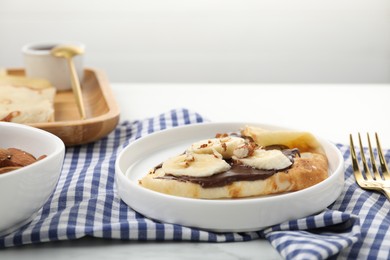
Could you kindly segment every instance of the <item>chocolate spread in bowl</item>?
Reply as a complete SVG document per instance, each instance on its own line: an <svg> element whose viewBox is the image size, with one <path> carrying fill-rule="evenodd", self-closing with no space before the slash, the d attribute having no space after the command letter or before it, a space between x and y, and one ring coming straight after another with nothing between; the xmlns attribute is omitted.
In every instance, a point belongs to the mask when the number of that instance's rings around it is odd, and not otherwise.
<svg viewBox="0 0 390 260"><path fill-rule="evenodd" d="M269 170L259 169L247 166L240 164L238 164L232 160L226 160L232 167L227 171L210 176L206 177L179 176L177 176L167 173L163 176L157 178L157 179L178 180L176 181L190 182L198 184L205 188L223 187L237 181L249 181L262 180L266 179L274 174L278 172L287 171L291 166L284 169L274 170ZM292 163L294 163L293 158L297 155L299 156L299 149L280 149L289 158ZM155 169L161 168L163 164L159 164ZM272 149L282 148L279 146L273 146ZM271 149L271 147L267 147L266 149Z"/></svg>

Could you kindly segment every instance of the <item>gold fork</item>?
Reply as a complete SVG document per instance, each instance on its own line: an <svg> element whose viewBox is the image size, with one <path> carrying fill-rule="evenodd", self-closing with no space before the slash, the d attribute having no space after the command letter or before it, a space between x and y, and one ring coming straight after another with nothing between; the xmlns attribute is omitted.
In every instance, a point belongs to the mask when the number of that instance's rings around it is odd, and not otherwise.
<svg viewBox="0 0 390 260"><path fill-rule="evenodd" d="M375 136L377 148L377 152L381 168L379 172L376 162L373 150L372 148L369 134L367 132L367 139L370 158L370 162L372 171L370 169L365 156L364 153L361 137L359 132L358 137L360 149L360 155L363 166L363 171L360 170L358 161L355 150L353 141L352 134L350 134L350 147L352 162L353 169L355 178L357 183L361 188L370 190L381 191L390 201L390 175L386 161L384 157L378 135L376 132Z"/></svg>

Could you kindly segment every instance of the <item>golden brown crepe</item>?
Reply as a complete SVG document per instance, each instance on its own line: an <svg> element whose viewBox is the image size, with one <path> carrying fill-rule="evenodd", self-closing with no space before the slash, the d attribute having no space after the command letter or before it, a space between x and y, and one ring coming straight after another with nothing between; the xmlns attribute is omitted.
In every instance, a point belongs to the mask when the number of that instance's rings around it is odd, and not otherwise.
<svg viewBox="0 0 390 260"><path fill-rule="evenodd" d="M241 130L242 137L219 137L194 143L184 154L169 158L154 168L145 176L139 182L141 186L159 192L171 195L194 198L209 199L241 198L284 193L301 190L317 184L328 177L328 161L319 142L309 133L289 131L271 131L249 126ZM243 138L245 142L239 139Z"/></svg>
<svg viewBox="0 0 390 260"><path fill-rule="evenodd" d="M282 130L269 130L258 127L249 126L245 126L245 128L241 130L241 135L251 137L258 145L263 146L267 146L271 145L278 144L284 145L291 148L298 148L301 152L324 153L323 149L317 139L311 133L302 131Z"/></svg>

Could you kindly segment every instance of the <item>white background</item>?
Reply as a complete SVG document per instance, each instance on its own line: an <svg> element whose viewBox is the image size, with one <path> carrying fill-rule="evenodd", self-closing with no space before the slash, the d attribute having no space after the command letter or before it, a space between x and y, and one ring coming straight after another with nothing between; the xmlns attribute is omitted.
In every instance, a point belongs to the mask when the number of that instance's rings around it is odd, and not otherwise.
<svg viewBox="0 0 390 260"><path fill-rule="evenodd" d="M20 49L24 44L32 42L69 40L85 42L87 49L85 61L87 66L103 69L108 75L111 82L161 82L296 83L390 83L390 1L386 0L92 0L0 0L0 67L19 67L23 65Z"/></svg>

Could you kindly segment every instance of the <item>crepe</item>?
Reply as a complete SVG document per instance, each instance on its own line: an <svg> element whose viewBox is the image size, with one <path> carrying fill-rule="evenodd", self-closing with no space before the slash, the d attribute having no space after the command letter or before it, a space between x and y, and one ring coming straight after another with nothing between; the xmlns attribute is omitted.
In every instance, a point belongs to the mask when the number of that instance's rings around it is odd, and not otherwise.
<svg viewBox="0 0 390 260"><path fill-rule="evenodd" d="M258 145L263 146L276 145L274 144L284 145L290 148L298 148L302 152L306 152L319 153L324 154L324 150L318 141L313 134L304 131L282 130L268 130L263 128L251 126L245 126L241 131L241 135L252 138Z"/></svg>
<svg viewBox="0 0 390 260"><path fill-rule="evenodd" d="M321 146L314 136L308 133L289 131L271 131L253 127L245 127L241 132L242 136L219 135L215 138L200 141L193 144L181 155L168 158L159 165L155 167L139 181L140 186L166 194L184 197L203 199L212 199L241 198L277 194L302 190L325 180L328 176L328 162Z"/></svg>
<svg viewBox="0 0 390 260"><path fill-rule="evenodd" d="M292 168L286 171L279 172L264 180L248 181L237 181L230 184L219 187L209 188L204 188L200 185L195 183L181 181L173 179L163 179L157 178L166 175L160 168L146 175L139 183L144 187L162 193L183 197L203 199L241 198L284 193L301 190L314 185L322 181L328 177L327 165L327 161L325 156L318 154L306 154L307 158L298 158L294 163Z"/></svg>
<svg viewBox="0 0 390 260"><path fill-rule="evenodd" d="M10 85L0 85L0 121L3 121L19 123L37 123L50 122L54 121L54 99L56 91L54 87L35 88L31 87Z"/></svg>

